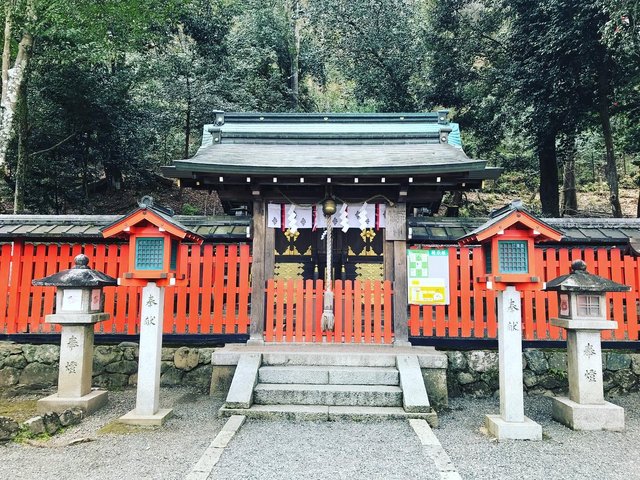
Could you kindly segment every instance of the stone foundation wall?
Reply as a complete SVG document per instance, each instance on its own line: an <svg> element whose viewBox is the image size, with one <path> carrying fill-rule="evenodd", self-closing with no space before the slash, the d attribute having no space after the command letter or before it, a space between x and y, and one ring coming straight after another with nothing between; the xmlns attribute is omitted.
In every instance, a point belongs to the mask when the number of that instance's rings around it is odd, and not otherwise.
<svg viewBox="0 0 640 480"><path fill-rule="evenodd" d="M60 346L47 344L43 345L18 344L10 342L0 342L0 390L39 389L57 385ZM162 348L161 385L191 385L208 392L212 375L211 358L214 348L204 348L176 347L177 348ZM94 347L93 374L93 385L109 389L116 389L137 383L138 352L138 343L124 342L118 345L109 346L103 345Z"/></svg>
<svg viewBox="0 0 640 480"><path fill-rule="evenodd" d="M498 352L490 350L474 350L472 351L446 351L449 361L447 373L448 392L450 396L470 395L479 397L495 395L499 388L498 365ZM524 389L528 394L537 395L566 392L568 388L566 351L547 349L524 349L523 354L523 377ZM640 390L640 354L617 350L609 351L604 350L603 355L603 383L606 394L612 396L622 393Z"/></svg>

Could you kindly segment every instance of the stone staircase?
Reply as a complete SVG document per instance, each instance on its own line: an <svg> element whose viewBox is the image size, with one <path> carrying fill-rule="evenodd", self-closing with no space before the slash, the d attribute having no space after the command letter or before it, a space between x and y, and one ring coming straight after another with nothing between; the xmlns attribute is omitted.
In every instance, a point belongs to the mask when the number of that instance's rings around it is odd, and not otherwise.
<svg viewBox="0 0 640 480"><path fill-rule="evenodd" d="M221 415L239 414L257 418L282 418L300 420L328 420L351 419L361 420L387 418L424 418L434 427L437 423L437 415L430 405L422 375L418 356L404 353L397 354L391 349L384 354L324 352L255 352L239 353L236 367L225 403L220 410ZM214 365L222 361L214 355Z"/></svg>

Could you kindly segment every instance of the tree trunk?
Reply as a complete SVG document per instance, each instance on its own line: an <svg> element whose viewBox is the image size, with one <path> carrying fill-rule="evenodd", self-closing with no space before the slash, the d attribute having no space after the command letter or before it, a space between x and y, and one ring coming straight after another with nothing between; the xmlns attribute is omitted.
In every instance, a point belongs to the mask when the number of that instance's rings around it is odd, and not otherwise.
<svg viewBox="0 0 640 480"><path fill-rule="evenodd" d="M292 12L294 42L291 63L291 85L293 106L294 110L299 110L299 64L300 54L302 21L300 9L300 1L296 0L293 5Z"/></svg>
<svg viewBox="0 0 640 480"><path fill-rule="evenodd" d="M574 133L564 136L561 147L563 168L563 194L562 215L575 215L577 212L577 198L575 176L575 163L576 151L575 136Z"/></svg>
<svg viewBox="0 0 640 480"><path fill-rule="evenodd" d="M13 10L11 2L7 2L5 6L5 19L4 40L3 47L1 72L2 84L2 93L0 99L0 107L4 107L8 85L9 71L11 56L11 44L12 22L12 18Z"/></svg>
<svg viewBox="0 0 640 480"><path fill-rule="evenodd" d="M186 89L187 99L186 110L185 127L184 150L184 157L185 159L189 158L190 135L191 127L191 110L192 106L191 89L190 79L189 76L190 72L187 72L186 79Z"/></svg>
<svg viewBox="0 0 640 480"><path fill-rule="evenodd" d="M445 215L447 217L459 217L459 210L463 199L463 195L462 191L454 191L450 201L448 203Z"/></svg>
<svg viewBox="0 0 640 480"><path fill-rule="evenodd" d="M9 69L6 90L6 100L2 110L2 121L0 125L0 168L6 169L6 157L9 144L13 131L15 115L21 89L26 77L25 74L31 55L31 48L33 44L33 39L31 34L25 32L19 44L18 51L13 67Z"/></svg>
<svg viewBox="0 0 640 480"><path fill-rule="evenodd" d="M556 132L544 132L539 138L537 147L539 160L540 178L539 190L542 210L542 216L559 217L559 180L556 149Z"/></svg>
<svg viewBox="0 0 640 480"><path fill-rule="evenodd" d="M18 147L15 179L13 213L18 214L24 212L24 188L27 168L28 154L28 109L27 82L22 83L18 104L16 108L17 112L18 130Z"/></svg>
<svg viewBox="0 0 640 480"><path fill-rule="evenodd" d="M610 195L610 201L613 217L619 218L623 216L619 199L618 177L610 119L609 104L610 83L609 80L609 62L605 61L601 63L598 74L598 107L600 120L602 128L606 152L605 176L609 187Z"/></svg>

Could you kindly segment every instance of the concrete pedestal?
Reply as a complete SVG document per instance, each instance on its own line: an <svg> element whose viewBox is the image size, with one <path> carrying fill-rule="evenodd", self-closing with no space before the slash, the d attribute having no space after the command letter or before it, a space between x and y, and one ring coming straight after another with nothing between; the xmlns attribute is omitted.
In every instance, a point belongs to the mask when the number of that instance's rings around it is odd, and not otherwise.
<svg viewBox="0 0 640 480"><path fill-rule="evenodd" d="M601 404L582 404L575 402L568 398L564 397L554 397L552 405L552 415L555 420L575 430L605 430L620 431L624 430L625 425L624 410L623 408L605 401Z"/></svg>
<svg viewBox="0 0 640 480"><path fill-rule="evenodd" d="M567 329L567 350L569 393L569 398L559 397L553 399L553 419L575 430L624 430L624 409L604 400L601 343L601 330L617 328L616 322L603 320L593 320L565 319L551 319L553 325Z"/></svg>
<svg viewBox="0 0 640 480"><path fill-rule="evenodd" d="M167 418L171 416L171 409L159 409L159 392L161 368L161 356L163 321L164 288L158 287L154 282L150 282L142 289L142 304L140 334L139 359L136 404L136 408L119 419L121 423L140 425L162 425Z"/></svg>
<svg viewBox="0 0 640 480"><path fill-rule="evenodd" d="M519 292L512 286L508 286L504 291L498 292L498 329L499 363L500 415L487 415L485 421L489 433L499 439L515 439L542 440L542 430L541 426L524 416L523 387L522 358L521 301Z"/></svg>
<svg viewBox="0 0 640 480"><path fill-rule="evenodd" d="M510 421L506 421L499 415L485 415L485 425L490 435L501 440L542 440L542 426L527 417L523 416L523 421L519 422Z"/></svg>
<svg viewBox="0 0 640 480"><path fill-rule="evenodd" d="M44 413L52 411L60 413L68 409L78 407L83 409L87 415L96 411L105 405L108 400L108 392L103 390L95 390L87 394L79 397L64 397L57 393L41 399L37 403L37 408L40 413Z"/></svg>
<svg viewBox="0 0 640 480"><path fill-rule="evenodd" d="M48 321L62 324L58 384L58 392L38 401L38 411L43 412L52 411L61 412L69 408L78 407L82 408L89 414L102 407L107 402L108 394L105 390L91 390L92 375L92 362L94 339L94 325L102 316L86 314L73 316L72 321L79 323L71 324L62 323L63 320L62 316L50 315Z"/></svg>

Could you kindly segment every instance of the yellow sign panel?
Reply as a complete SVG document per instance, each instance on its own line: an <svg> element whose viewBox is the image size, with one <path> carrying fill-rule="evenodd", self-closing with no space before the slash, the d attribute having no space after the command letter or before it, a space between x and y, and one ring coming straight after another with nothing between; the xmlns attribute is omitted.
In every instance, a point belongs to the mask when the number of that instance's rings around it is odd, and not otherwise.
<svg viewBox="0 0 640 480"><path fill-rule="evenodd" d="M409 303L419 305L447 305L446 289L443 281L428 282L424 280L414 279L410 281L409 288Z"/></svg>

